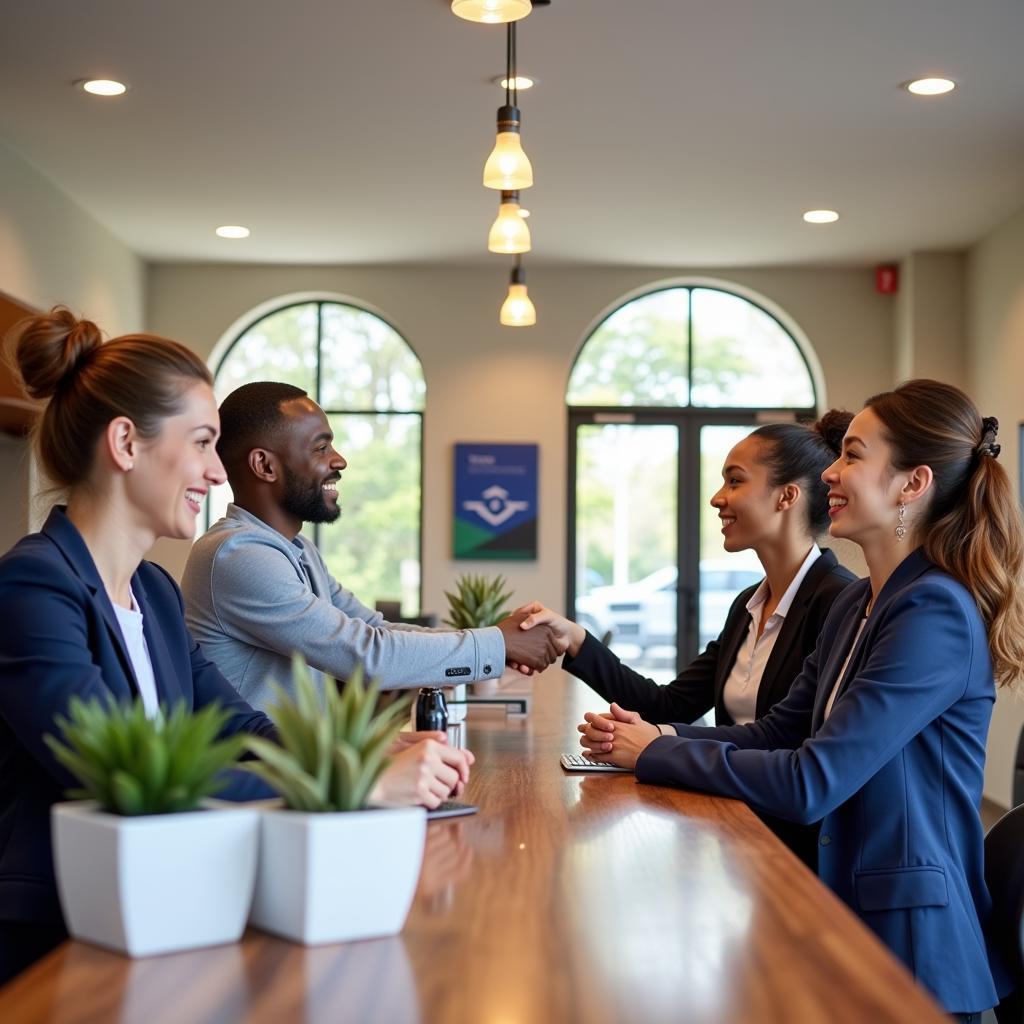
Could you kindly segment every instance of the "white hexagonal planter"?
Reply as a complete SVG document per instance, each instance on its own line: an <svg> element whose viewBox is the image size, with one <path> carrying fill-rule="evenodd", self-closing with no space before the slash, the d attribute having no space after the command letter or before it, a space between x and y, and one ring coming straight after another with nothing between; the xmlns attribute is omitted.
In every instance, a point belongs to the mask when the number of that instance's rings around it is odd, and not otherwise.
<svg viewBox="0 0 1024 1024"><path fill-rule="evenodd" d="M307 945L348 941L396 934L403 927L417 886L424 849L426 819L423 807L374 809L343 813L306 813L265 805L261 811L260 856L251 923L268 931Z"/></svg>
<svg viewBox="0 0 1024 1024"><path fill-rule="evenodd" d="M242 935L250 907L255 880L259 838L259 814L253 807L209 800L202 810L174 814L125 817L99 811L91 800L54 804L51 813L55 870L65 921L71 936L138 957L233 942Z"/></svg>

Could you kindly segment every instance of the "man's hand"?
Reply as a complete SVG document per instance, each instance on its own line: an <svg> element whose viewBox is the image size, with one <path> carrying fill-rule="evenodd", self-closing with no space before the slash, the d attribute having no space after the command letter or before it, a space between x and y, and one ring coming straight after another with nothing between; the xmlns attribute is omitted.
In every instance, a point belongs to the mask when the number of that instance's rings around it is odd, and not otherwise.
<svg viewBox="0 0 1024 1024"><path fill-rule="evenodd" d="M640 755L652 741L662 735L657 726L643 721L638 713L624 710L614 702L606 714L585 713L584 722L577 727L581 735L580 743L585 749L585 755L596 761L603 761L633 770Z"/></svg>
<svg viewBox="0 0 1024 1024"><path fill-rule="evenodd" d="M529 613L520 610L510 615L497 624L503 635L505 644L506 663L510 665L524 666L535 671L543 671L563 652L550 626L542 625L529 630L519 628Z"/></svg>
<svg viewBox="0 0 1024 1024"><path fill-rule="evenodd" d="M424 805L429 809L436 808L444 799L460 795L469 779L470 767L475 759L470 751L451 747L431 739L425 739L408 745L394 757L377 782L370 796L370 803L386 806Z"/></svg>

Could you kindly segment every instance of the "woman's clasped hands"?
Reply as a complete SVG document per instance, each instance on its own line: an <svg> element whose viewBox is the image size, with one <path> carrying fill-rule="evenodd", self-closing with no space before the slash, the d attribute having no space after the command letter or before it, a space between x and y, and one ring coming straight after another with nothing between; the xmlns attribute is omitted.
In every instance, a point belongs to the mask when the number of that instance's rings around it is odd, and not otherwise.
<svg viewBox="0 0 1024 1024"><path fill-rule="evenodd" d="M589 713L584 714L584 722L577 727L581 735L580 741L586 756L596 761L611 763L621 767L633 770L640 755L652 741L663 734L657 726L643 720L637 712L627 711L614 702L607 713Z"/></svg>

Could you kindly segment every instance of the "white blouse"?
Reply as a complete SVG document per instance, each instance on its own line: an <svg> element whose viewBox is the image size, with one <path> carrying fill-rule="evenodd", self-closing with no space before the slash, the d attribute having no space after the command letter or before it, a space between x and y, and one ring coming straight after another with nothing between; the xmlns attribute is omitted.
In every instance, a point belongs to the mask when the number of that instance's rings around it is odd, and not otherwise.
<svg viewBox="0 0 1024 1024"><path fill-rule="evenodd" d="M762 613L769 594L767 579L763 580L746 604L746 608L751 617L746 637L724 686L723 701L726 710L736 724L749 724L755 720L758 691L763 674L790 608L808 572L821 554L819 547L813 543L810 550L758 637Z"/></svg>

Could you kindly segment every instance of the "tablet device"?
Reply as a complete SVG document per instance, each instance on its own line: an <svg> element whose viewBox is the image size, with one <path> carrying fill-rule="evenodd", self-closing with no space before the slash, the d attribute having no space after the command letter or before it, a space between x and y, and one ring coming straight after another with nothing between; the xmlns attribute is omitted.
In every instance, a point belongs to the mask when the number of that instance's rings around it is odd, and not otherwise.
<svg viewBox="0 0 1024 1024"><path fill-rule="evenodd" d="M451 800L445 800L436 809L428 809L426 815L428 820L475 814L478 810L477 806L463 803Z"/></svg>

